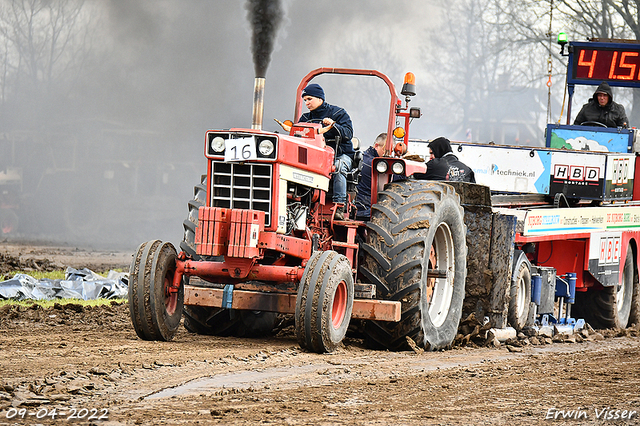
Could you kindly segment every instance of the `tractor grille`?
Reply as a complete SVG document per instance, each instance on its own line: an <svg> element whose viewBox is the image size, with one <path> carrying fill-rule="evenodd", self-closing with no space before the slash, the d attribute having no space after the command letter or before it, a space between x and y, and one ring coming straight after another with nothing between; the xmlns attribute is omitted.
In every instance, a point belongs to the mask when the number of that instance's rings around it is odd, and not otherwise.
<svg viewBox="0 0 640 426"><path fill-rule="evenodd" d="M218 207L236 209L245 209L265 211L265 225L270 226L272 199L272 164L246 164L217 162L213 161L212 196L211 207Z"/></svg>

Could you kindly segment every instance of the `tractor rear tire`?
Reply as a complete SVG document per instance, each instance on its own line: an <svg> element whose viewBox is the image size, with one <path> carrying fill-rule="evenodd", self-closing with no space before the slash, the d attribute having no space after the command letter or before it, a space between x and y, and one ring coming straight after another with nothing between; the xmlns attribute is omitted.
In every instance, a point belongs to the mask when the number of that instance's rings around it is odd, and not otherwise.
<svg viewBox="0 0 640 426"><path fill-rule="evenodd" d="M333 352L339 347L346 334L350 322L353 305L354 293L354 287L353 276L350 263L346 257L330 250L321 252L316 250L308 262L298 289L295 314L295 327L297 339L301 347L317 353Z"/></svg>
<svg viewBox="0 0 640 426"><path fill-rule="evenodd" d="M230 315L232 311L228 309L217 308L196 306L188 306L184 307L184 326L189 332L204 335L229 336L235 335L238 329L239 318L231 318Z"/></svg>
<svg viewBox="0 0 640 426"><path fill-rule="evenodd" d="M176 269L177 252L171 243L155 240L141 244L138 249L130 267L129 278L129 297L128 301L131 319L137 335L144 340L153 340L168 341L173 338L179 326L183 308L184 288L182 284L177 292L169 292Z"/></svg>
<svg viewBox="0 0 640 426"><path fill-rule="evenodd" d="M619 285L609 286L599 290L595 290L591 289L586 292L576 292L576 309L574 311L575 317L581 317L594 328L603 329L611 328L622 329L626 328L629 322L633 300L634 286L637 286L635 278L634 280L635 270L633 251L630 244L627 249L623 271Z"/></svg>
<svg viewBox="0 0 640 426"><path fill-rule="evenodd" d="M516 251L515 256L518 256L515 263L513 270L510 292L510 297L508 313L508 319L510 324L514 329L519 330L527 325L529 313L529 308L531 304L531 270L529 262L521 251Z"/></svg>
<svg viewBox="0 0 640 426"><path fill-rule="evenodd" d="M365 327L365 341L370 347L394 350L406 350L410 348L408 340L412 340L420 347L430 350L437 350L449 347L455 338L462 313L462 306L465 293L466 267L466 227L463 220L464 214L457 194L451 186L441 182L408 180L387 185L384 191L379 194L378 203L372 206L371 221L367 224L366 241L361 247L364 256L359 270L363 280L375 284L378 298L402 302L402 314L400 322L367 321ZM428 278L427 274L429 269L441 272L440 276Z"/></svg>
<svg viewBox="0 0 640 426"><path fill-rule="evenodd" d="M273 312L259 311L239 310L194 306L184 306L184 325L188 332L205 335L249 337L258 337L267 335L271 333L275 327L277 320L277 314Z"/></svg>
<svg viewBox="0 0 640 426"><path fill-rule="evenodd" d="M195 239L195 235L199 214L199 207L204 206L206 198L206 178L202 182L194 187L194 199L188 202L189 210L188 217L183 223L184 233L183 240L180 244L180 248L193 259L198 260L201 258L196 254Z"/></svg>
<svg viewBox="0 0 640 426"><path fill-rule="evenodd" d="M184 326L189 332L206 335L253 337L271 333L277 321L277 314L272 312L256 311L243 311L209 307L191 306L184 306ZM183 223L184 231L183 240L180 244L180 248L191 258L195 260L202 260L201 256L196 253L195 234L199 219L199 207L204 206L206 199L206 178L194 187L194 198L188 203L189 209L188 217ZM189 284L188 277L184 277L184 283Z"/></svg>

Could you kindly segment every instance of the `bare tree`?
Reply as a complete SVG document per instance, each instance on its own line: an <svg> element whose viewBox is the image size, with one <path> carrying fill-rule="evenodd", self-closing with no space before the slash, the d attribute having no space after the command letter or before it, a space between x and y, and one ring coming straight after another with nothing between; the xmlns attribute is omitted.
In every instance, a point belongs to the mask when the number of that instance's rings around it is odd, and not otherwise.
<svg viewBox="0 0 640 426"><path fill-rule="evenodd" d="M25 98L40 98L49 96L54 92L61 94L68 93L82 69L90 50L91 15L83 0L12 0L3 2L0 6L0 44L4 53L1 73L2 103L10 99L19 102Z"/></svg>
<svg viewBox="0 0 640 426"><path fill-rule="evenodd" d="M555 44L547 43L545 39L553 38L560 30L566 32L571 40L583 41L595 38L614 39L631 39L640 40L640 2L635 0L497 0L502 1L504 10L509 11L510 17L509 21L513 31L522 36L521 42L525 45L531 46L538 45L546 49L553 58L553 68L556 74L563 74L566 70L566 58L561 58L558 54ZM630 123L640 123L640 90L634 88L632 107L629 112ZM553 30L556 34L548 34L548 28L543 24L549 21L549 13L553 14Z"/></svg>
<svg viewBox="0 0 640 426"><path fill-rule="evenodd" d="M428 37L430 42L425 50L425 61L433 64L434 81L438 81L438 89L444 93L444 98L438 100L443 119L459 123L452 137L466 137L466 129L473 129L473 140L494 140L510 143L517 142L519 130L513 131L513 137L505 139L505 127L518 127L517 118L512 114L515 104L521 103L521 98L528 95L531 90L542 87L545 70L540 61L533 53L537 48L522 42L534 37L533 33L528 33L524 27L516 32L510 22L513 14L520 15L527 11L527 18L536 23L540 19L526 10L505 8L500 0L455 0L440 2L443 13L442 25L430 30ZM526 118L529 133L535 136L542 133L533 122L538 119L530 114ZM518 105L521 109L529 106Z"/></svg>

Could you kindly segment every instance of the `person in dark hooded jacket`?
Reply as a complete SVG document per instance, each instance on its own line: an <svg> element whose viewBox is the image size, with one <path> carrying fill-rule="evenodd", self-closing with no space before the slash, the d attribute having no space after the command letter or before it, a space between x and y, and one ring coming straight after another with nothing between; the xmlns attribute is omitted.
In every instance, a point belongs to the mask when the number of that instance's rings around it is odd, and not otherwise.
<svg viewBox="0 0 640 426"><path fill-rule="evenodd" d="M450 142L447 138L440 137L431 141L428 145L430 152L430 159L426 164L427 168L426 173L418 173L414 174L415 179L428 180L462 181L475 183L475 176L473 170L467 166L462 162L453 154Z"/></svg>
<svg viewBox="0 0 640 426"><path fill-rule="evenodd" d="M602 82L595 91L593 97L589 99L588 103L583 105L574 122L574 125L591 124L586 122L595 122L600 123L608 127L617 127L628 128L628 120L623 106L613 101L613 97L612 90L608 83Z"/></svg>

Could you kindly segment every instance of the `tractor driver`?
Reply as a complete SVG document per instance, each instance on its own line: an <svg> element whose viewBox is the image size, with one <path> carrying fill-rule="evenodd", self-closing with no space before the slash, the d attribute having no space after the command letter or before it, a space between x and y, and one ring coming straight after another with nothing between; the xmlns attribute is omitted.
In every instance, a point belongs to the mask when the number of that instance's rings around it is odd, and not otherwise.
<svg viewBox="0 0 640 426"><path fill-rule="evenodd" d="M353 136L353 128L351 120L348 114L343 108L328 104L325 100L325 94L320 85L314 83L306 86L302 93L302 98L309 111L301 115L299 122L305 122L320 123L324 126L318 132L324 134L327 145L333 148L335 152L335 161L336 173L333 179L333 202L338 205L334 216L336 220L344 220L344 207L347 200L347 174L351 169L355 153L351 140ZM281 124L284 130L290 131L291 127Z"/></svg>
<svg viewBox="0 0 640 426"><path fill-rule="evenodd" d="M613 101L613 97L612 90L608 83L602 82L595 91L592 98L589 99L588 103L583 105L574 122L574 125L587 125L599 123L607 127L617 127L628 128L628 121L624 107L620 104Z"/></svg>

